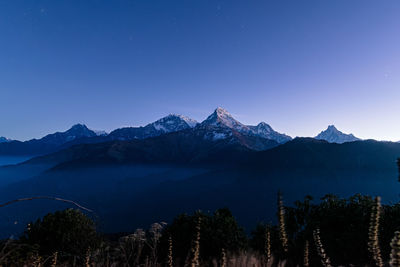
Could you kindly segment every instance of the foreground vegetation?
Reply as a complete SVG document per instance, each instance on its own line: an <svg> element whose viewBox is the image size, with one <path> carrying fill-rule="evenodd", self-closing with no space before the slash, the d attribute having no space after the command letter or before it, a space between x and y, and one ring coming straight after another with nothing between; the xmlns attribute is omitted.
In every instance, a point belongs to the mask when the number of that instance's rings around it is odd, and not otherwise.
<svg viewBox="0 0 400 267"><path fill-rule="evenodd" d="M4 240L0 247L0 266L226 266L374 266L400 266L400 232L395 232L400 230L400 204L388 205L381 205L379 198L358 195L345 199L332 195L327 195L317 202L309 196L291 206L284 206L280 195L278 199L277 225L260 223L249 235L240 227L228 209L220 209L209 215L199 211L191 215L183 214L176 217L170 224L162 223L153 223L148 230L138 229L131 234L105 235L97 233L94 222L78 209L70 209L49 214L33 223L28 225L23 235L17 240Z"/></svg>

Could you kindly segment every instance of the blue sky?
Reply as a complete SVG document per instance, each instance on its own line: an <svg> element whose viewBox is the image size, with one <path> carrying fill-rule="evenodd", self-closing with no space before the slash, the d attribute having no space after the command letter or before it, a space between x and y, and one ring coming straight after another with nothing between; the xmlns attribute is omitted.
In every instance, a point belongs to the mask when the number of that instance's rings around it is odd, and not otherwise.
<svg viewBox="0 0 400 267"><path fill-rule="evenodd" d="M86 123L90 128L109 130L123 126L143 125L170 113L179 113L201 121L218 106L224 107L243 123L252 125L264 120L277 130L293 136L313 136L331 124L346 132L351 132L360 137L400 141L400 15L400 1L336 0L277 1L195 0L177 1L173 0L111 1L92 0L0 1L0 135L23 140L42 136L48 133L69 128L74 123Z"/></svg>

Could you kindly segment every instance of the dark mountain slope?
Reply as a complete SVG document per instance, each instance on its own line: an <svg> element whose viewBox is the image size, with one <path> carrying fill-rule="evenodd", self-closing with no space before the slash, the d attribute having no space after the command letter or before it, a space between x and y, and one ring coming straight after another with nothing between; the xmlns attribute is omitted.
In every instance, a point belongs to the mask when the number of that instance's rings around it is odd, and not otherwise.
<svg viewBox="0 0 400 267"><path fill-rule="evenodd" d="M274 141L254 136L246 136L230 129L208 127L198 127L143 140L121 141L117 141L101 143L76 145L52 154L35 158L30 160L25 164L36 164L43 163L56 165L60 164L59 168L65 168L69 167L102 164L148 163L193 164L208 163L217 165L231 163L244 160L252 152L251 148L260 147L266 149L279 145Z"/></svg>
<svg viewBox="0 0 400 267"><path fill-rule="evenodd" d="M297 138L292 141L269 150L255 153L249 158L248 165L257 169L280 170L311 169L323 169L340 171L341 170L394 170L396 167L395 161L400 155L400 144L389 142L380 142L371 140L351 142L340 144L329 143L325 141L308 138Z"/></svg>
<svg viewBox="0 0 400 267"><path fill-rule="evenodd" d="M82 144L48 155L29 160L26 164L45 164L60 165L59 168L100 164L131 163L210 164L218 165L223 164L234 165L239 168L259 170L282 171L302 169L329 170L335 171L348 170L392 170L396 168L395 162L400 155L400 143L378 142L373 140L350 142L342 144L329 143L325 141L308 138L297 138L282 145L277 146L275 142L270 140L252 136L247 136L231 130L210 131L209 127L203 129L199 127L144 140L120 141L92 144ZM258 146L271 146L268 150L256 152L249 149Z"/></svg>
<svg viewBox="0 0 400 267"><path fill-rule="evenodd" d="M80 124L76 124L68 130L64 132L57 132L53 134L46 135L46 136L40 139L34 139L27 141L23 142L19 141L12 141L8 142L0 143L0 155L41 155L49 153L56 151L61 148L64 144L71 142L75 142L83 138L87 138L96 137L97 135L95 132L89 129L84 125Z"/></svg>
<svg viewBox="0 0 400 267"><path fill-rule="evenodd" d="M231 208L240 221L247 226L257 220L274 218L276 194L277 190L282 190L288 203L309 194L319 197L328 193L347 195L358 193L381 195L386 200L397 201L399 189L397 178L396 158L400 156L400 144L394 143L370 141L360 141L342 144L332 144L325 141L299 138L269 150L258 152L252 151L240 142L240 138L246 138L233 131L225 131L215 132L205 128L203 132L199 128L186 130L149 139L124 142L78 145L50 155L33 159L15 168L48 164L52 169L27 180L1 187L0 192L1 199L5 201L19 197L37 195L55 195L75 200L95 210L105 231L128 231L135 227L143 227L154 221L171 219L175 214L201 209L206 211L225 206ZM19 220L26 222L35 218L54 208L61 208L56 204L45 202L19 204L11 209L4 209L1 214L0 231L6 232L12 221ZM137 167L139 162L146 167Z"/></svg>

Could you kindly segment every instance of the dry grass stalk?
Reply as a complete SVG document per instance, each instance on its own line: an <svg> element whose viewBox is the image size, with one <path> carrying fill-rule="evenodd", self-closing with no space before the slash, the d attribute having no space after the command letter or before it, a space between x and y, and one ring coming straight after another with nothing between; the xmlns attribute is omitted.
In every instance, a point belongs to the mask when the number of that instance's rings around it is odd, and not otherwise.
<svg viewBox="0 0 400 267"><path fill-rule="evenodd" d="M264 254L265 252L265 260L267 265L270 260L271 260L271 235L269 227L267 227L266 230L265 245L265 249Z"/></svg>
<svg viewBox="0 0 400 267"><path fill-rule="evenodd" d="M41 261L42 263L42 257L37 253L36 253L33 259L32 264L33 267L40 267L42 266Z"/></svg>
<svg viewBox="0 0 400 267"><path fill-rule="evenodd" d="M126 265L133 264L135 266L139 265L140 258L146 241L146 234L144 230L140 228L137 228L134 233L120 238L119 242L119 246L118 250L120 251L120 254L124 260Z"/></svg>
<svg viewBox="0 0 400 267"><path fill-rule="evenodd" d="M392 249L391 251L390 258L390 266L395 267L400 267L400 231L396 231L392 240L390 244Z"/></svg>
<svg viewBox="0 0 400 267"><path fill-rule="evenodd" d="M51 267L56 267L57 265L58 252L55 252L53 255Z"/></svg>
<svg viewBox="0 0 400 267"><path fill-rule="evenodd" d="M222 248L221 257L221 265L219 266L223 267L227 267L227 257L226 252L224 248Z"/></svg>
<svg viewBox="0 0 400 267"><path fill-rule="evenodd" d="M320 238L320 229L317 229L313 231L313 236L316 248L317 248L318 255L320 256L322 265L325 267L332 267L330 260L325 251L323 247L323 245Z"/></svg>
<svg viewBox="0 0 400 267"><path fill-rule="evenodd" d="M172 237L170 236L168 240L169 247L168 250L168 255L167 266L169 267L173 267L173 248Z"/></svg>
<svg viewBox="0 0 400 267"><path fill-rule="evenodd" d="M199 255L200 257L200 238L201 222L201 218L199 215L198 220L196 227L196 235L192 248L192 253L191 267L196 267L200 266Z"/></svg>
<svg viewBox="0 0 400 267"><path fill-rule="evenodd" d="M158 252L158 244L162 234L162 231L166 224L165 222L160 222L162 223L154 223L150 226L149 233L149 238L145 239L145 241L147 245L150 249L151 251L150 264L155 265L157 264Z"/></svg>
<svg viewBox="0 0 400 267"><path fill-rule="evenodd" d="M368 249L369 251L372 255L374 262L376 266L381 267L383 266L383 261L381 256L381 252L379 244L379 223L381 211L381 208L380 197L376 197L375 202L372 208L370 221L369 232L369 236Z"/></svg>
<svg viewBox="0 0 400 267"><path fill-rule="evenodd" d="M282 196L282 195L279 191L278 196L278 212L279 228L279 232L281 244L284 252L288 252L288 238L286 230L285 219L285 210L283 205Z"/></svg>
<svg viewBox="0 0 400 267"><path fill-rule="evenodd" d="M252 266L250 267L257 266L264 266L263 263L263 259L262 259L251 253L245 252L241 252L240 254L228 257L226 257L230 259L227 262L227 266L232 267L243 267Z"/></svg>
<svg viewBox="0 0 400 267"><path fill-rule="evenodd" d="M90 267L90 260L91 254L91 250L89 247L86 253L85 260L85 267Z"/></svg>
<svg viewBox="0 0 400 267"><path fill-rule="evenodd" d="M305 243L304 254L303 266L305 267L309 267L310 266L309 263L309 244L308 239Z"/></svg>

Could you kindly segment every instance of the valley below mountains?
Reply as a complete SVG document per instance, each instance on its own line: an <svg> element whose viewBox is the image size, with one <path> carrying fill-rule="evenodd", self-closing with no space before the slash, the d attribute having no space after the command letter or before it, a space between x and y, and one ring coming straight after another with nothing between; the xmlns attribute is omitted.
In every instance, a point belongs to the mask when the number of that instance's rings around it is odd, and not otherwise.
<svg viewBox="0 0 400 267"><path fill-rule="evenodd" d="M276 192L281 191L288 203L310 195L318 199L327 194L337 194L341 196L349 196L358 193L382 196L383 200L397 202L399 189L396 161L400 154L400 143L353 139L331 126L316 138L295 138L276 132L266 122L255 126L247 126L234 119L225 109L217 108L207 119L200 123L179 115L170 115L144 127L120 128L108 134L99 134L83 125L76 125L67 131L49 135L41 139L22 142L9 140L0 144L0 155L30 156L25 162L0 167L0 201L4 202L23 197L40 196L54 196L74 200L93 210L100 229L105 232L127 232L139 227L145 227L156 221L169 221L177 214L199 210L210 212L222 207L229 207L240 223L250 230L256 222L275 220ZM4 236L19 235L27 223L53 210L68 208L69 204L40 200L13 204L0 210L0 232ZM331 140L321 140L327 135Z"/></svg>

